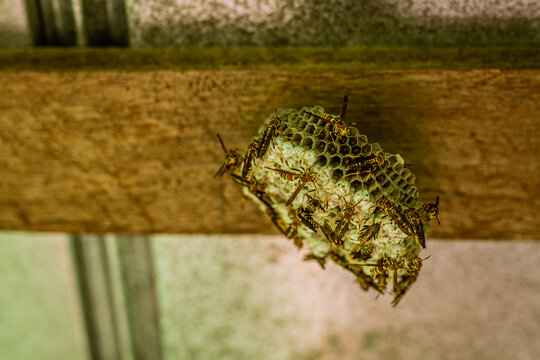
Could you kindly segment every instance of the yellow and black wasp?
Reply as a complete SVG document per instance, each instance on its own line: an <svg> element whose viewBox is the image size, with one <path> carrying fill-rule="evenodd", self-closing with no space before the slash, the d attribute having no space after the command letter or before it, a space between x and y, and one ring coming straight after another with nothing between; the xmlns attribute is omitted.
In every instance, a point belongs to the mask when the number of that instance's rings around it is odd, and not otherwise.
<svg viewBox="0 0 540 360"><path fill-rule="evenodd" d="M222 176L223 174L231 171L238 167L242 161L242 156L238 149L233 149L227 150L222 139L218 133L217 136L223 149L225 153L225 162L216 173L214 177Z"/></svg>
<svg viewBox="0 0 540 360"><path fill-rule="evenodd" d="M325 122L327 126L331 127L330 133L335 147L336 145L333 137L340 139L344 138L352 133L353 128L347 125L344 121L347 107L348 103L348 96L345 94L340 115L335 115L327 113L317 114L312 113L304 110L303 112ZM322 130L322 128L318 133L313 136L318 136Z"/></svg>
<svg viewBox="0 0 540 360"><path fill-rule="evenodd" d="M391 202L387 197L383 195L376 203L377 209L381 209L383 211L394 221L401 231L407 235L411 235L412 224L410 222L400 206Z"/></svg>

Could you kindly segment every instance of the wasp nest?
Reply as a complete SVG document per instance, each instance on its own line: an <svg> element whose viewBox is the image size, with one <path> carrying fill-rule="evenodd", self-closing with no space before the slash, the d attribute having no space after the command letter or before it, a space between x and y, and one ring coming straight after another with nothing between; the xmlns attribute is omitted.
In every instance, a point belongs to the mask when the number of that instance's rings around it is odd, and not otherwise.
<svg viewBox="0 0 540 360"><path fill-rule="evenodd" d="M226 149L220 138L227 159L216 175L229 173L235 182L243 186L244 195L254 200L282 233L300 248L305 242L312 252L305 258L318 261L323 268L328 258L356 275L360 286L365 290L372 288L383 294L391 284L395 306L415 281L423 262L418 256L421 246L425 247L424 231L427 223L438 216L438 197L435 203L423 204L419 201L418 190L414 184L415 178L399 154L385 153L378 143L369 143L366 137L344 122L347 100L346 96L340 115L327 114L322 107L295 109L278 109L267 120L246 150Z"/></svg>

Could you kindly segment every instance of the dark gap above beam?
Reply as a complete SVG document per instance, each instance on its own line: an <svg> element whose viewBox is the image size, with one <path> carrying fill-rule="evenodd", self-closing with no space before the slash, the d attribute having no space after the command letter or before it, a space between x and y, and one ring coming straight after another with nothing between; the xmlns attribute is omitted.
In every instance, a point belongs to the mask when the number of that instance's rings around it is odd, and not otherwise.
<svg viewBox="0 0 540 360"><path fill-rule="evenodd" d="M339 48L321 47L292 47L270 48L244 47L226 47L204 48L190 48L126 49L110 48L88 49L60 49L0 50L0 71L34 70L38 71L63 70L93 71L108 70L138 71L149 70L216 70L251 69L274 70L284 69L291 70L321 70L326 69L355 70L422 69L540 69L540 48L514 47L483 48L387 47L343 47ZM96 32L94 45L98 45L100 40L105 34L103 29Z"/></svg>

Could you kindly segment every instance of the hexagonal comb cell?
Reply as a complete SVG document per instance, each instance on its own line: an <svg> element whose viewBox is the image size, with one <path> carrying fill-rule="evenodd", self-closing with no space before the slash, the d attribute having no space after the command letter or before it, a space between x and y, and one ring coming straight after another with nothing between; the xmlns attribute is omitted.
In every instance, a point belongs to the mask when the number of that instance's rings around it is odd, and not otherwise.
<svg viewBox="0 0 540 360"><path fill-rule="evenodd" d="M339 153L342 155L346 155L350 153L350 147L346 145L341 145L339 149Z"/></svg>
<svg viewBox="0 0 540 360"><path fill-rule="evenodd" d="M330 158L330 162L329 163L332 167L336 168L340 166L341 162L341 157L339 156L334 156Z"/></svg>
<svg viewBox="0 0 540 360"><path fill-rule="evenodd" d="M315 126L313 125L308 125L305 130L305 133L310 135L314 135L316 130Z"/></svg>
<svg viewBox="0 0 540 360"><path fill-rule="evenodd" d="M398 160L397 156L393 155L390 155L387 160L389 165L391 166L396 164L398 161Z"/></svg>
<svg viewBox="0 0 540 360"><path fill-rule="evenodd" d="M327 144L323 141L317 141L315 144L314 149L322 153L324 150Z"/></svg>
<svg viewBox="0 0 540 360"><path fill-rule="evenodd" d="M301 145L302 146L306 147L310 149L311 149L313 144L313 140L311 138L307 137L306 137L302 140Z"/></svg>
<svg viewBox="0 0 540 360"><path fill-rule="evenodd" d="M301 142L303 138L301 134L299 133L295 133L293 136L292 141L294 144L298 146Z"/></svg>
<svg viewBox="0 0 540 360"><path fill-rule="evenodd" d="M380 292L385 290L385 284L396 282L394 303L398 302L410 285L406 282L418 274L418 265L420 247L403 224L395 222L416 212L421 219L423 206L418 199L418 189L414 186L415 176L403 166L403 159L397 154L385 153L378 143L369 143L367 137L351 127L336 114L326 114L321 107L311 107L299 111L277 109L282 124L274 139L264 138L274 116L270 116L258 133L257 141L272 144L264 154L250 163L246 163L245 154L228 153L227 161L219 171L233 175L232 179L241 186L245 195L253 200L286 237L294 240L296 244L306 244L312 253L307 259L316 259L322 263L326 260L332 260L357 276L364 289L373 288ZM356 265L361 257L365 263L380 264L376 271ZM359 238L372 250L368 253L360 253L357 246ZM383 154L386 161L383 166L374 158L375 154ZM350 129L347 136L338 135L339 126ZM352 163L356 164L354 170L347 169ZM347 101L345 101L341 112L345 113ZM313 117L310 113L316 114L326 121ZM250 166L249 171L242 171L245 165Z"/></svg>
<svg viewBox="0 0 540 360"><path fill-rule="evenodd" d="M365 154L369 154L372 153L372 148L370 144L366 144L361 147L361 153L365 155Z"/></svg>
<svg viewBox="0 0 540 360"><path fill-rule="evenodd" d="M375 154L377 154L382 151L381 146L377 143L373 143L371 146L371 152Z"/></svg>
<svg viewBox="0 0 540 360"><path fill-rule="evenodd" d="M328 143L326 149L326 153L328 153L333 155L337 153L338 149L333 143Z"/></svg>
<svg viewBox="0 0 540 360"><path fill-rule="evenodd" d="M335 181L340 179L343 175L343 171L339 169L336 169L332 171L332 179Z"/></svg>
<svg viewBox="0 0 540 360"><path fill-rule="evenodd" d="M321 166L325 166L328 162L328 160L326 156L321 154L322 155L318 155L317 160L316 162Z"/></svg>
<svg viewBox="0 0 540 360"><path fill-rule="evenodd" d="M352 147L351 151L352 155L355 155L356 156L361 154L362 152L362 148L360 146L356 145Z"/></svg>
<svg viewBox="0 0 540 360"><path fill-rule="evenodd" d="M301 121L300 121L297 127L297 130L300 131L304 130L307 127L308 123L307 121L303 120Z"/></svg>

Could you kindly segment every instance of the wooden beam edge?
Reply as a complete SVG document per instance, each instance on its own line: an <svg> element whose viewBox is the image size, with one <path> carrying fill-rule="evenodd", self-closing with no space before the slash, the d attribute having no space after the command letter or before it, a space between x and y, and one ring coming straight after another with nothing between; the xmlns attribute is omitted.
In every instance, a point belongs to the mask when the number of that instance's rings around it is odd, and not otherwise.
<svg viewBox="0 0 540 360"><path fill-rule="evenodd" d="M255 69L267 70L286 69L355 69L359 70L402 69L540 69L540 48L536 47L286 47L272 48L250 47L225 47L191 48L178 48L127 49L115 48L79 48L13 49L0 50L0 71L21 71L25 70L46 71L94 71L113 70L136 71L163 70L214 70Z"/></svg>

